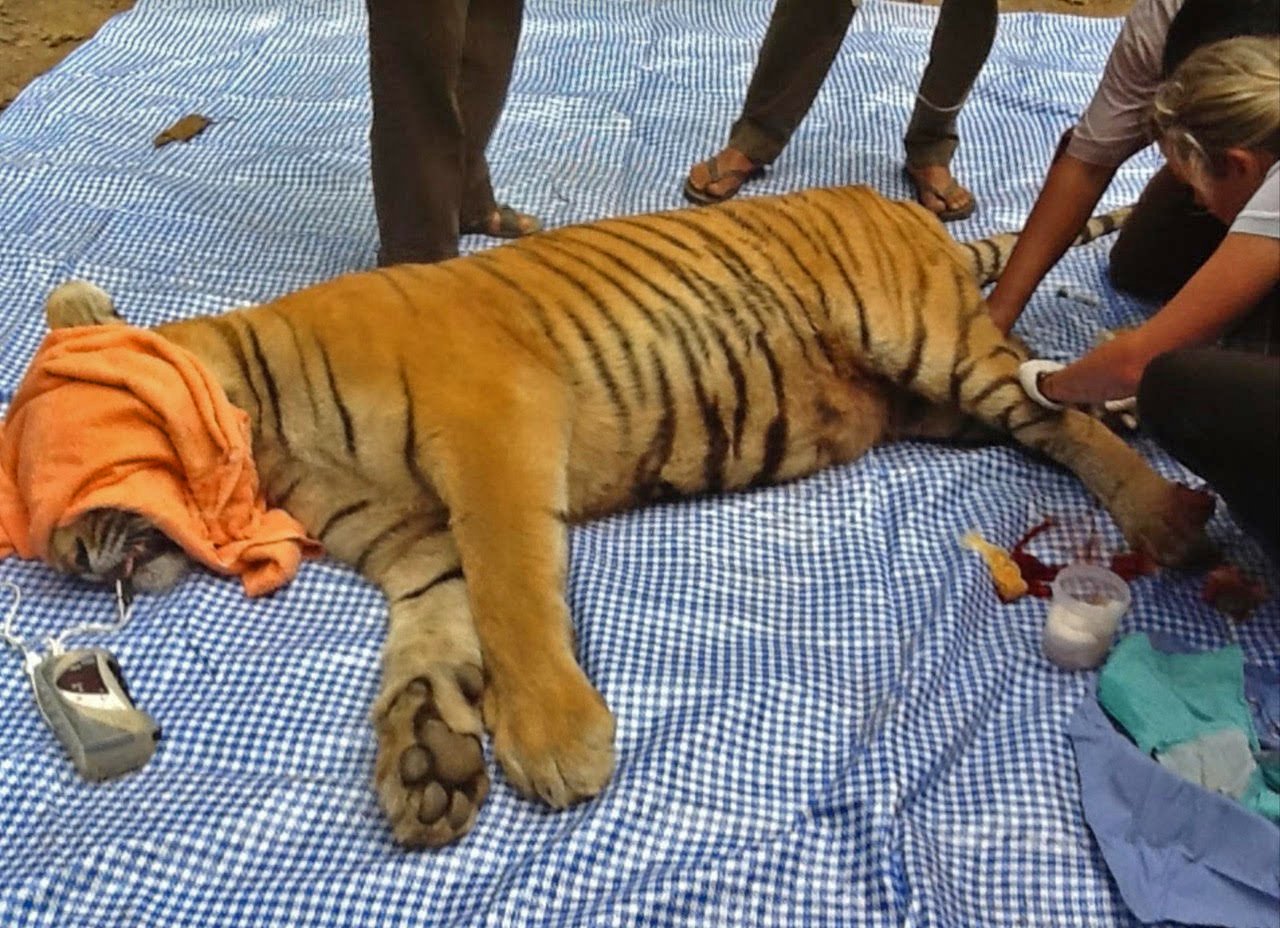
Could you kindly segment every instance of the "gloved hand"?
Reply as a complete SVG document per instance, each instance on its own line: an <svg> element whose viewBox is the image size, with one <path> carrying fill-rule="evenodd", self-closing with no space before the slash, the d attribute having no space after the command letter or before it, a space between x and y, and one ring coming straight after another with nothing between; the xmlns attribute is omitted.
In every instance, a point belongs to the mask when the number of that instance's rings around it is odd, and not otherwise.
<svg viewBox="0 0 1280 928"><path fill-rule="evenodd" d="M1039 387L1039 378L1062 369L1067 366L1060 362L1044 359L1034 359L1021 363L1018 373L1019 382L1028 396L1040 406L1055 411L1064 409L1066 404L1059 403L1044 396ZM1129 397L1105 401L1099 410L1095 410L1095 414L1105 413L1113 416L1129 429L1137 428L1136 409L1137 405L1136 396Z"/></svg>
<svg viewBox="0 0 1280 928"><path fill-rule="evenodd" d="M1105 401L1103 407L1106 414L1128 430L1133 431L1138 428L1137 405L1136 395L1125 398ZM1108 422L1114 430L1114 424Z"/></svg>
<svg viewBox="0 0 1280 928"><path fill-rule="evenodd" d="M1018 374L1019 381L1026 394L1035 402L1042 407L1056 411L1064 409L1066 405L1051 400L1044 396L1039 389L1039 381L1042 376L1064 369L1065 365L1059 362L1042 359L1034 359L1022 363L1019 367Z"/></svg>

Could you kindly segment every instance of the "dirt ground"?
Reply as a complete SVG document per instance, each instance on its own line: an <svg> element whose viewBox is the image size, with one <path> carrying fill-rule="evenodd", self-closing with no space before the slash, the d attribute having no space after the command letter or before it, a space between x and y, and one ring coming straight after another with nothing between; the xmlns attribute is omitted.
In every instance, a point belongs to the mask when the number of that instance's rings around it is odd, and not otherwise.
<svg viewBox="0 0 1280 928"><path fill-rule="evenodd" d="M30 80L56 64L68 53L91 36L106 19L133 6L134 0L0 0L0 111L4 108ZM1000 0L1003 11L1038 10L1102 16L1124 14L1133 0Z"/></svg>
<svg viewBox="0 0 1280 928"><path fill-rule="evenodd" d="M135 0L0 0L0 109L4 108L31 79L49 69L83 41L92 36L99 26L114 13L129 9Z"/></svg>

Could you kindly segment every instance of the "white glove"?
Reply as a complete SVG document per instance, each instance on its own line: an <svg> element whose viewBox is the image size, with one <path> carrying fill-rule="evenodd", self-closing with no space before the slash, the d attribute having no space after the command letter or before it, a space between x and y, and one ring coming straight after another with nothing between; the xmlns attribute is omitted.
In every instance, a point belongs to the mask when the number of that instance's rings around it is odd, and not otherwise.
<svg viewBox="0 0 1280 928"><path fill-rule="evenodd" d="M1035 402L1042 407L1056 411L1064 409L1065 405L1051 400L1044 396L1039 389L1039 378L1043 375L1055 372L1063 369L1065 365L1056 361L1040 359L1034 359L1022 363L1018 370L1018 378L1025 393Z"/></svg>
<svg viewBox="0 0 1280 928"><path fill-rule="evenodd" d="M1137 430L1139 424L1137 414L1137 400L1135 395L1125 398L1105 401L1103 407L1107 414L1114 416L1124 427L1131 431Z"/></svg>

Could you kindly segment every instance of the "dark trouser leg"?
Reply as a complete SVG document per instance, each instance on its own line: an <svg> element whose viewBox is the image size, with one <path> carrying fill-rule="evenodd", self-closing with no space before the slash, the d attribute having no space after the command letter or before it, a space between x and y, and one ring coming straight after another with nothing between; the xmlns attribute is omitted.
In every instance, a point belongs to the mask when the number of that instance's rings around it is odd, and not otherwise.
<svg viewBox="0 0 1280 928"><path fill-rule="evenodd" d="M470 0L458 93L458 100L466 132L463 188L460 218L462 227L484 222L496 208L485 151L505 102L516 53L522 22L523 0Z"/></svg>
<svg viewBox="0 0 1280 928"><path fill-rule="evenodd" d="M1267 546L1274 557L1280 548L1280 360L1250 353L1217 349L1192 349L1164 354L1148 364L1137 393L1142 427L1188 467L1204 478L1225 500L1236 520Z"/></svg>
<svg viewBox="0 0 1280 928"><path fill-rule="evenodd" d="M1224 347L1274 357L1280 356L1280 284L1244 318L1225 334L1221 341Z"/></svg>
<svg viewBox="0 0 1280 928"><path fill-rule="evenodd" d="M373 116L370 136L372 177L380 237L379 264L434 261L456 256L465 160L465 133L457 97L468 0L367 0L369 20L370 74Z"/></svg>
<svg viewBox="0 0 1280 928"><path fill-rule="evenodd" d="M949 164L958 143L957 116L987 58L995 36L998 17L998 0L943 0L931 43L929 60L921 82L912 116L904 139L908 164L914 167Z"/></svg>
<svg viewBox="0 0 1280 928"><path fill-rule="evenodd" d="M758 163L771 163L780 153L811 106L840 47L854 12L851 0L778 0L759 54L741 115L732 128L729 144Z"/></svg>
<svg viewBox="0 0 1280 928"><path fill-rule="evenodd" d="M1110 279L1116 288L1143 299L1164 301L1172 297L1220 244L1227 231L1220 221L1195 204L1190 188L1180 182L1166 165L1155 174L1142 193L1137 204L1119 234L1110 254Z"/></svg>

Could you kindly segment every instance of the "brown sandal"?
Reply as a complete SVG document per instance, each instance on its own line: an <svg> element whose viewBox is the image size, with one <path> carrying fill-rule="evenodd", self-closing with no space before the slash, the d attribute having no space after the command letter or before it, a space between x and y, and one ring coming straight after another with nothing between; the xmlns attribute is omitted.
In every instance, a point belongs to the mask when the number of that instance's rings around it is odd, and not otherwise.
<svg viewBox="0 0 1280 928"><path fill-rule="evenodd" d="M466 224L459 229L462 234L477 234L506 239L515 239L541 231L543 226L538 218L529 214L521 213L507 205L499 205L484 220Z"/></svg>
<svg viewBox="0 0 1280 928"><path fill-rule="evenodd" d="M903 168L908 180L916 189L916 199L919 204L932 212L944 223L966 219L975 212L977 204L976 197L954 178L945 188L940 190L916 177L908 170ZM947 208L948 197L954 197L957 192L962 192L968 195L968 202L961 206L953 208ZM938 199L945 208L940 211L931 210L923 201L926 193Z"/></svg>
<svg viewBox="0 0 1280 928"><path fill-rule="evenodd" d="M708 205L725 201L735 196L746 182L761 177L765 172L763 165L753 162L752 167L747 169L732 169L720 172L716 155L700 163L708 170L709 178L706 186L700 188L694 185L691 177L686 180L683 189L683 194L690 202L700 205ZM706 188L720 180L737 181L723 194L711 194Z"/></svg>

